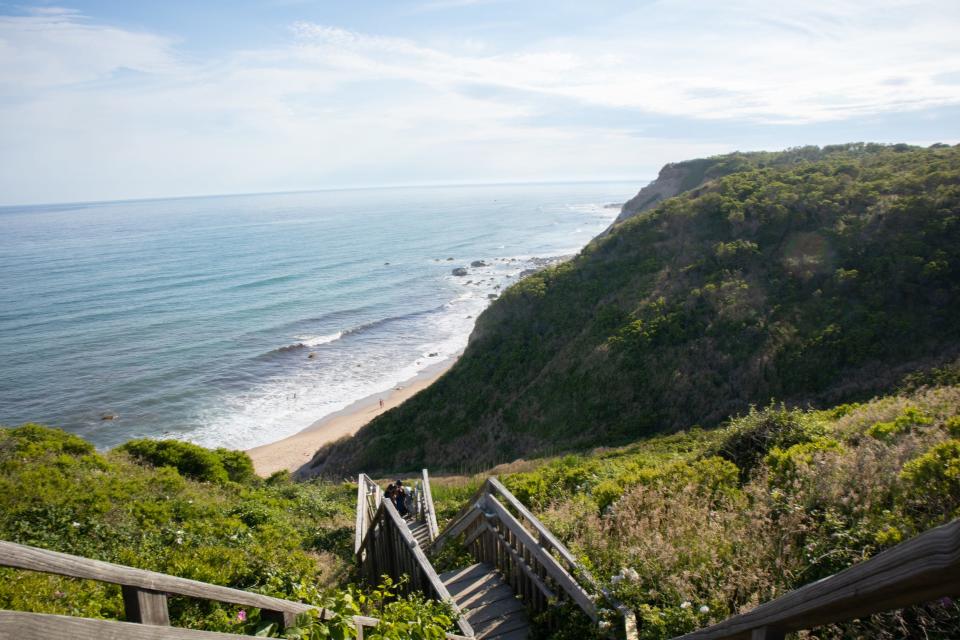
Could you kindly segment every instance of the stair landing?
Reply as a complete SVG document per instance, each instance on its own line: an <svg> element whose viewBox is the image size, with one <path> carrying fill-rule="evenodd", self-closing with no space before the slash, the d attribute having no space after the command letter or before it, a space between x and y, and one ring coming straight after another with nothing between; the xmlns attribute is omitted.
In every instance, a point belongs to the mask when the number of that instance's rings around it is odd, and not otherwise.
<svg viewBox="0 0 960 640"><path fill-rule="evenodd" d="M431 541L430 539L429 526L424 522L418 522L415 517L415 516L411 515L404 518L411 533L417 541L421 549L426 550Z"/></svg>
<svg viewBox="0 0 960 640"><path fill-rule="evenodd" d="M528 636L530 625L526 610L523 605L493 566L489 564L479 563L466 568L439 574L441 580L475 632L477 638L488 640L525 640Z"/></svg>

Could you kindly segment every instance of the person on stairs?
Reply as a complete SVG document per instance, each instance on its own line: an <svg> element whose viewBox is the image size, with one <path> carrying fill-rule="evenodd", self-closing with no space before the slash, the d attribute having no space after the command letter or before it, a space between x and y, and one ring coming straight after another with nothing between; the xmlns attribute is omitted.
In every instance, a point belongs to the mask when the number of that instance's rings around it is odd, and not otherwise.
<svg viewBox="0 0 960 640"><path fill-rule="evenodd" d="M409 511L407 507L407 493L405 488L402 483L402 481L398 479L395 483L394 488L394 502L400 516L405 517L408 515Z"/></svg>

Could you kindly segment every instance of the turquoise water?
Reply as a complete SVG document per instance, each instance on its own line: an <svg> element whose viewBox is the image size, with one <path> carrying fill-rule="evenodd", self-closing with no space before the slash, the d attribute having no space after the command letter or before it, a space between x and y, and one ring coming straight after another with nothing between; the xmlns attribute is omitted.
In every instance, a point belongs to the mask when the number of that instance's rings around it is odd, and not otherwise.
<svg viewBox="0 0 960 640"><path fill-rule="evenodd" d="M0 208L0 425L36 421L65 428L105 448L144 435L182 438L210 446L248 447L285 437L358 399L388 389L463 348L477 314L535 258L574 253L613 220L618 210L602 205L626 200L636 191L636 184L589 184L379 189ZM453 267L467 267L469 276L452 276ZM470 267L478 259L490 266Z"/></svg>

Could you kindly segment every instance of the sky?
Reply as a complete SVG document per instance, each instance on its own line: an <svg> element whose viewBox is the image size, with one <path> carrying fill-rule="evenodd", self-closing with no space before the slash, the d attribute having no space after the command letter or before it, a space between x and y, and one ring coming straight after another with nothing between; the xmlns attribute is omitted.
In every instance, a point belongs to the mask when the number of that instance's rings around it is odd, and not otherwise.
<svg viewBox="0 0 960 640"><path fill-rule="evenodd" d="M590 0L350 0L220 0L0 2L0 205L375 186L585 180L649 181L666 162L728 152L859 141L957 144L960 140L960 5L957 0Z"/></svg>

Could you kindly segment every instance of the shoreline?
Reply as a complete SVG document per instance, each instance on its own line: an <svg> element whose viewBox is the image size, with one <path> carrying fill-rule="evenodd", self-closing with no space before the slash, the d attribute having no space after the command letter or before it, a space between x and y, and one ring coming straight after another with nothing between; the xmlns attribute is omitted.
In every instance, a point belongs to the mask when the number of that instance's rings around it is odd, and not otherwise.
<svg viewBox="0 0 960 640"><path fill-rule="evenodd" d="M346 407L317 420L297 433L282 439L246 450L253 462L257 476L266 477L277 471L286 470L292 473L311 460L316 451L324 445L347 436L351 436L377 416L401 404L423 389L429 386L453 366L463 351L444 360L427 366L415 376L399 383L393 388L358 399ZM382 408L378 405L381 398L384 404Z"/></svg>

